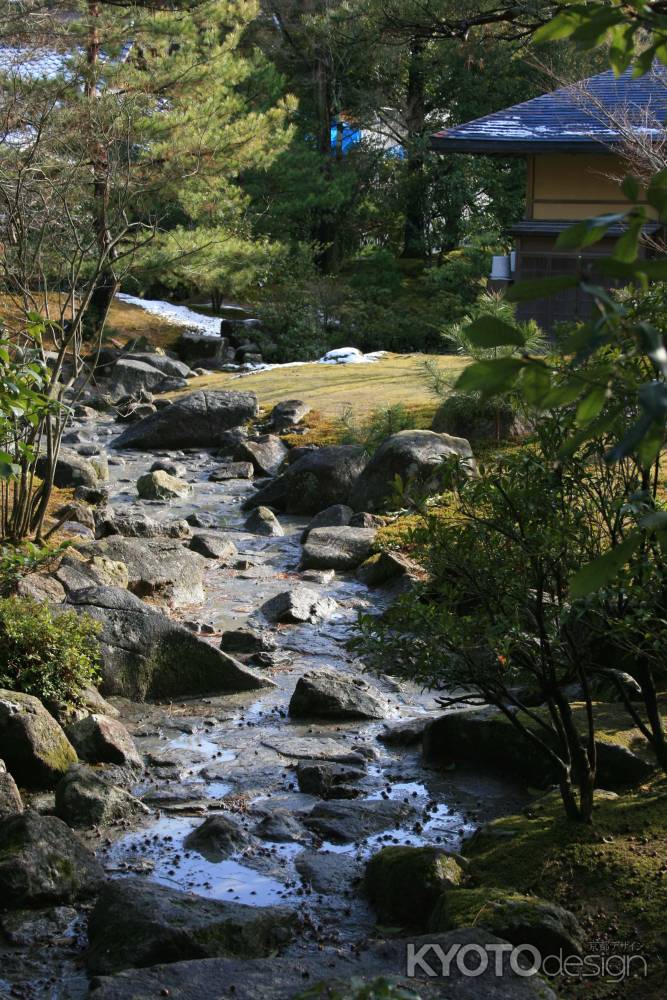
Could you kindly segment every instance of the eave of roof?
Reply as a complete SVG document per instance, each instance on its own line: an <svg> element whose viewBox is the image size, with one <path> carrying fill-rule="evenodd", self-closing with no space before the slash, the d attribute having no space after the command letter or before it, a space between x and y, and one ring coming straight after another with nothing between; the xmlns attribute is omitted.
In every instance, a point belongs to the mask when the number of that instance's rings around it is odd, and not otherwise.
<svg viewBox="0 0 667 1000"><path fill-rule="evenodd" d="M479 153L511 157L543 152L605 153L624 140L613 120L621 114L642 132L661 134L667 114L667 69L657 64L651 72L640 78L634 78L630 71L617 78L611 71L599 74L571 87L563 87L528 101L437 133L432 138L432 148L439 152Z"/></svg>

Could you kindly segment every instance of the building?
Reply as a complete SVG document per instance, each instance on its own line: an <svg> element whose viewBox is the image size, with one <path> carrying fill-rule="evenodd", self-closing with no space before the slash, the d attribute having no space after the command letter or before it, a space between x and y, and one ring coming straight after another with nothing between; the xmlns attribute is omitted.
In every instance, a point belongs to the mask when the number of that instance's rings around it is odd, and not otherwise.
<svg viewBox="0 0 667 1000"><path fill-rule="evenodd" d="M628 172L623 155L636 140L655 147L666 140L663 124L667 116L667 68L657 66L643 77L634 78L629 71L617 78L611 70L569 87L563 87L531 100L435 134L432 140L433 149L442 154L475 154L527 158L526 214L510 231L516 249L509 258L494 261L494 277L503 281L576 273L583 261L594 264L595 258L608 253L621 228L610 229L609 237L582 253L556 250L557 236L575 220L622 211L628 206L618 179ZM547 299L522 305L520 318L534 318L548 331L559 321L586 317L591 311L591 299L579 289L572 289ZM644 227L647 235L660 239L662 227L657 221Z"/></svg>

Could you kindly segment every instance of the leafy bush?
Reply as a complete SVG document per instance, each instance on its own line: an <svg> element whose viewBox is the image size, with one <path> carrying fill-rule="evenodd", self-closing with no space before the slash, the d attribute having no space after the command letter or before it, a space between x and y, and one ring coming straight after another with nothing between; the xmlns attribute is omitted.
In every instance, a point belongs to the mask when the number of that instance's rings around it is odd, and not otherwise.
<svg viewBox="0 0 667 1000"><path fill-rule="evenodd" d="M20 545L0 545L0 595L5 595L12 592L20 579L61 554L71 544L67 542L57 545L37 544L33 542L25 542Z"/></svg>
<svg viewBox="0 0 667 1000"><path fill-rule="evenodd" d="M369 454L373 454L386 438L401 431L416 428L420 422L417 414L410 411L401 403L376 409L361 424L356 420L352 408L347 409L341 418L342 430L339 443L360 445Z"/></svg>
<svg viewBox="0 0 667 1000"><path fill-rule="evenodd" d="M652 679L667 637L663 604L666 580L658 545L631 556L625 554L625 540L655 506L651 496L642 492L642 471L630 461L611 467L598 460L603 445L592 441L564 461L562 448L572 429L573 414L541 420L538 438L529 446L506 455L477 479L455 479L456 510L444 518L426 509L424 519L412 536L412 555L420 555L429 573L429 581L404 595L382 617L362 616L360 646L372 668L385 672L388 659L396 672L435 689L469 691L459 702L494 704L556 770L568 816L590 819L595 769L592 720L590 734L578 734L563 686L575 680L590 707L590 680L595 674L609 675L609 663L619 664L619 651L625 652L624 668L640 683L645 701L645 717L626 705L664 767L667 760ZM625 566L616 587L579 600L571 586L582 565L606 552ZM532 698L549 707L548 721L533 727ZM598 657L601 640L617 655ZM634 504L623 503L629 489L634 486Z"/></svg>
<svg viewBox="0 0 667 1000"><path fill-rule="evenodd" d="M0 600L0 687L36 696L48 706L79 703L83 689L97 680L99 672L98 624L88 617L78 615L73 611L61 613L53 612L47 603L12 596Z"/></svg>

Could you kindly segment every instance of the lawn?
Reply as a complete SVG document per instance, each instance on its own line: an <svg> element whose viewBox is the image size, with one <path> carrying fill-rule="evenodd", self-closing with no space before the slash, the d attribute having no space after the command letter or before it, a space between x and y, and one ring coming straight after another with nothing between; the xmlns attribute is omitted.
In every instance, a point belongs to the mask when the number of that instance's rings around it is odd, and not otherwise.
<svg viewBox="0 0 667 1000"><path fill-rule="evenodd" d="M238 376L234 373L212 373L192 381L190 385L198 388L242 390L255 392L262 407L269 408L279 401L290 398L298 398L313 406L324 419L339 419L350 409L357 418L362 418L375 410L401 404L410 409L435 409L437 401L430 390L427 378L422 369L425 360L434 360L442 371L454 374L463 367L463 359L451 356L406 355L388 354L374 363L351 365L323 365L315 363L292 367L285 367Z"/></svg>

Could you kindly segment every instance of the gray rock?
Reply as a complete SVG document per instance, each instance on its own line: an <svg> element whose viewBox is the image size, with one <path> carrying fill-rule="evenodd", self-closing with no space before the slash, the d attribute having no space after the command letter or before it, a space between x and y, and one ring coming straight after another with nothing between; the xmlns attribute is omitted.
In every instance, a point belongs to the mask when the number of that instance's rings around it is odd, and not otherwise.
<svg viewBox="0 0 667 1000"><path fill-rule="evenodd" d="M235 819L223 813L209 817L198 827L186 837L184 844L186 848L195 851L211 862L218 862L223 860L247 846L248 836Z"/></svg>
<svg viewBox="0 0 667 1000"><path fill-rule="evenodd" d="M166 459L157 459L151 466L149 472L163 471L173 477L182 479L186 474L186 470L184 466Z"/></svg>
<svg viewBox="0 0 667 1000"><path fill-rule="evenodd" d="M355 446L334 446L304 451L282 474L244 503L246 509L264 505L276 508L290 514L302 514L313 515L330 505L348 503L352 487L366 464L366 457L362 449Z"/></svg>
<svg viewBox="0 0 667 1000"><path fill-rule="evenodd" d="M181 498L190 495L193 490L192 486L186 482L170 475L166 471L159 470L142 475L137 481L137 491L140 498L150 500L168 500Z"/></svg>
<svg viewBox="0 0 667 1000"><path fill-rule="evenodd" d="M526 738L499 712L492 708L468 710L445 715L431 722L424 734L424 754L430 759L480 764L511 774L539 788L557 782L557 776L545 755L526 752L529 745ZM622 745L607 740L596 739L597 767L597 783L600 788L612 790L644 782L654 771L654 764Z"/></svg>
<svg viewBox="0 0 667 1000"><path fill-rule="evenodd" d="M293 935L294 915L288 908L247 906L237 903L207 899L138 879L110 881L103 889L91 915L88 929L90 945L87 957L88 969L94 973L110 973L125 969L150 966L158 962L168 963L230 955L245 959L275 955L276 950L288 944ZM218 989L209 995L222 995Z"/></svg>
<svg viewBox="0 0 667 1000"><path fill-rule="evenodd" d="M302 761L297 766L296 774L299 790L305 794L313 795L326 800L333 799L356 798L360 790L351 784L364 779L364 770L353 766L320 761Z"/></svg>
<svg viewBox="0 0 667 1000"><path fill-rule="evenodd" d="M140 769L144 767L130 734L122 723L117 718L110 718L102 714L91 714L67 726L67 734L80 759L93 763L110 763Z"/></svg>
<svg viewBox="0 0 667 1000"><path fill-rule="evenodd" d="M313 529L327 527L336 527L349 525L353 512L351 508L343 504L335 504L319 512L309 523L302 533L301 538L302 544L306 542L309 534Z"/></svg>
<svg viewBox="0 0 667 1000"><path fill-rule="evenodd" d="M332 569L342 571L354 569L366 560L372 554L377 532L373 529L344 527L323 527L310 530L302 551L301 566L305 569Z"/></svg>
<svg viewBox="0 0 667 1000"><path fill-rule="evenodd" d="M143 513L131 514L122 514L110 507L104 507L96 510L96 533L98 538L103 538L112 535L119 535L130 538L170 538L187 539L191 537L190 525L184 519L172 521L158 521Z"/></svg>
<svg viewBox="0 0 667 1000"><path fill-rule="evenodd" d="M235 455L239 444L249 437L249 432L246 426L238 426L230 429L221 433L218 440L218 450L215 457L219 459L226 460L232 459Z"/></svg>
<svg viewBox="0 0 667 1000"><path fill-rule="evenodd" d="M67 592L95 585L103 586L110 585L127 586L129 577L123 562L114 561L102 556L97 556L86 561L79 553L69 552L64 555L54 575L56 580L62 585Z"/></svg>
<svg viewBox="0 0 667 1000"><path fill-rule="evenodd" d="M279 623L296 623L313 622L331 617L337 609L337 603L332 598L323 598L316 592L307 588L297 588L279 594L262 605L261 612L268 621Z"/></svg>
<svg viewBox="0 0 667 1000"><path fill-rule="evenodd" d="M252 479L254 472L254 468L251 462L245 461L234 461L225 463L217 467L208 477L210 482L225 482L233 480L245 480Z"/></svg>
<svg viewBox="0 0 667 1000"><path fill-rule="evenodd" d="M229 653L244 654L249 654L261 652L273 652L277 647L276 641L271 632L248 629L232 630L224 632L221 639L220 648Z"/></svg>
<svg viewBox="0 0 667 1000"><path fill-rule="evenodd" d="M65 590L61 583L52 577L36 573L32 573L20 579L17 585L17 594L22 597L27 597L40 603L62 603L65 599Z"/></svg>
<svg viewBox="0 0 667 1000"><path fill-rule="evenodd" d="M378 741L385 745L402 747L411 746L421 742L425 731L431 720L427 717L417 717L385 727L377 737Z"/></svg>
<svg viewBox="0 0 667 1000"><path fill-rule="evenodd" d="M434 846L419 846L398 845L385 847L373 854L366 866L364 885L365 893L381 919L393 926L413 927L425 930L430 926L429 919L436 905L443 894L459 888L464 879L464 870L455 858L442 849Z"/></svg>
<svg viewBox="0 0 667 1000"><path fill-rule="evenodd" d="M1 921L2 930L12 945L24 948L33 948L38 945L53 943L54 939L69 937L74 940L73 928L78 918L76 908L65 906L58 906L35 911L31 910L19 910L3 914Z"/></svg>
<svg viewBox="0 0 667 1000"><path fill-rule="evenodd" d="M288 450L280 438L274 435L268 434L255 438L249 438L239 442L234 456L238 459L252 462L255 472L260 476L272 476L276 475L287 457Z"/></svg>
<svg viewBox="0 0 667 1000"><path fill-rule="evenodd" d="M113 401L117 401L127 395L131 395L143 389L153 392L160 392L166 380L165 374L152 365L134 358L122 358L117 360L112 369L108 373L109 393Z"/></svg>
<svg viewBox="0 0 667 1000"><path fill-rule="evenodd" d="M143 803L124 789L117 786L87 765L80 764L71 766L56 788L55 797L56 815L73 828L91 828L97 826L108 826L133 817L146 815L149 811Z"/></svg>
<svg viewBox="0 0 667 1000"><path fill-rule="evenodd" d="M354 884L361 881L363 874L363 863L358 859L342 853L331 853L324 851L304 850L295 857L295 866L304 883L317 893L325 895L342 895L348 892Z"/></svg>
<svg viewBox="0 0 667 1000"><path fill-rule="evenodd" d="M184 547L178 540L162 539L127 538L115 535L90 544L81 551L90 556L104 555L111 560L124 563L128 571L128 588L132 593L157 603L168 604L175 607L200 603L204 600L203 577L206 563L203 557Z"/></svg>
<svg viewBox="0 0 667 1000"><path fill-rule="evenodd" d="M556 1000L556 995L540 976L518 976L509 966L508 955L502 955L502 976L496 973L493 960L482 975L464 975L453 961L446 982L442 977L442 965L437 956L450 953L454 947L497 945L503 942L486 931L475 927L442 934L383 940L365 949L326 949L310 956L304 954L266 961L220 959L205 961L189 961L157 966L99 980L93 995L95 1000L142 1000L168 994L181 1000L209 1000L213 997L233 997L238 1000L295 1000L304 994L304 983L322 984L322 996L355 996L363 984L367 987L379 978L386 979L404 992L406 988L424 1000L444 1000L444 981L448 1000ZM418 962L415 978L406 979L406 955L410 946L418 953L425 947L425 963L432 971L432 978ZM468 961L472 969L474 957Z"/></svg>
<svg viewBox="0 0 667 1000"><path fill-rule="evenodd" d="M387 585L403 577L407 577L414 580L424 575L424 570L416 561L399 552L384 551L371 557L356 569L356 577L367 586L372 588Z"/></svg>
<svg viewBox="0 0 667 1000"><path fill-rule="evenodd" d="M0 689L0 757L13 777L23 786L31 788L52 788L72 763L76 762L77 755L61 727L37 698L26 694Z"/></svg>
<svg viewBox="0 0 667 1000"><path fill-rule="evenodd" d="M68 601L78 612L87 614L103 624L100 639L103 662L102 690L106 694L119 695L137 701L216 692L253 690L274 686L272 682L211 645L122 589L106 587L89 589L71 594Z"/></svg>
<svg viewBox="0 0 667 1000"><path fill-rule="evenodd" d="M366 512L358 512L353 514L348 524L352 527L379 528L388 522L388 517L374 514Z"/></svg>
<svg viewBox="0 0 667 1000"><path fill-rule="evenodd" d="M267 507L260 506L251 512L244 525L245 530L255 534L272 537L280 537L284 536L284 530L274 513Z"/></svg>
<svg viewBox="0 0 667 1000"><path fill-rule="evenodd" d="M348 843L361 841L368 837L389 829L394 829L415 816L415 811L409 804L394 800L362 800L357 799L323 802L317 804L304 819L305 825L324 840L336 843Z"/></svg>
<svg viewBox="0 0 667 1000"><path fill-rule="evenodd" d="M309 718L352 719L384 719L395 711L389 700L376 688L362 678L348 675L333 670L319 669L304 673L299 679L289 705L289 713L292 717Z"/></svg>
<svg viewBox="0 0 667 1000"><path fill-rule="evenodd" d="M301 581L306 582L313 583L319 586L326 586L334 580L336 574L334 570L303 570L299 573Z"/></svg>
<svg viewBox="0 0 667 1000"><path fill-rule="evenodd" d="M95 519L93 511L88 504L81 502L72 502L64 505L55 512L55 516L60 519L65 519L69 521L77 522L95 531Z"/></svg>
<svg viewBox="0 0 667 1000"><path fill-rule="evenodd" d="M84 486L90 488L96 488L101 480L97 472L89 461L73 451L61 449L55 467L53 482L56 487L61 488L77 487ZM37 475L44 479L48 472L48 461L46 455L41 455L38 459L35 467Z"/></svg>
<svg viewBox="0 0 667 1000"><path fill-rule="evenodd" d="M272 411L271 418L274 428L279 432L287 430L299 424L311 411L311 407L301 400L295 399L281 401L275 405Z"/></svg>
<svg viewBox="0 0 667 1000"><path fill-rule="evenodd" d="M23 804L21 796L15 781L11 774L7 771L4 762L0 760L0 819L12 815L23 812Z"/></svg>
<svg viewBox="0 0 667 1000"><path fill-rule="evenodd" d="M30 810L0 821L0 892L5 908L17 908L68 902L89 897L97 891L104 879L104 872L101 865L64 822L53 816L42 816Z"/></svg>
<svg viewBox="0 0 667 1000"><path fill-rule="evenodd" d="M183 362L163 354L138 352L133 352L132 359L145 363L156 369L166 375L183 379L188 378L191 374L191 369Z"/></svg>
<svg viewBox="0 0 667 1000"><path fill-rule="evenodd" d="M252 832L261 839L277 843L299 843L310 839L310 835L299 821L288 809L278 808L273 810L263 817Z"/></svg>
<svg viewBox="0 0 667 1000"><path fill-rule="evenodd" d="M204 511L196 511L186 516L185 520L188 525L195 528L204 529L216 529L220 527L220 519L211 513Z"/></svg>
<svg viewBox="0 0 667 1000"><path fill-rule="evenodd" d="M405 430L393 435L385 440L375 453L359 476L350 495L350 505L357 511L372 511L383 510L394 494L396 477L400 477L403 484L421 491L430 490L437 492L441 490L441 471L444 462L453 457L459 457L469 471L473 473L475 466L473 454L468 440L426 430Z"/></svg>
<svg viewBox="0 0 667 1000"><path fill-rule="evenodd" d="M190 548L206 558L222 560L225 564L229 564L237 557L238 553L237 549L233 542L225 536L208 532L200 532L194 534L190 542Z"/></svg>
<svg viewBox="0 0 667 1000"><path fill-rule="evenodd" d="M257 397L252 393L243 393L207 390L200 390L175 400L172 405L128 427L114 443L121 448L165 448L216 447L223 432L243 424L257 415L258 411Z"/></svg>

